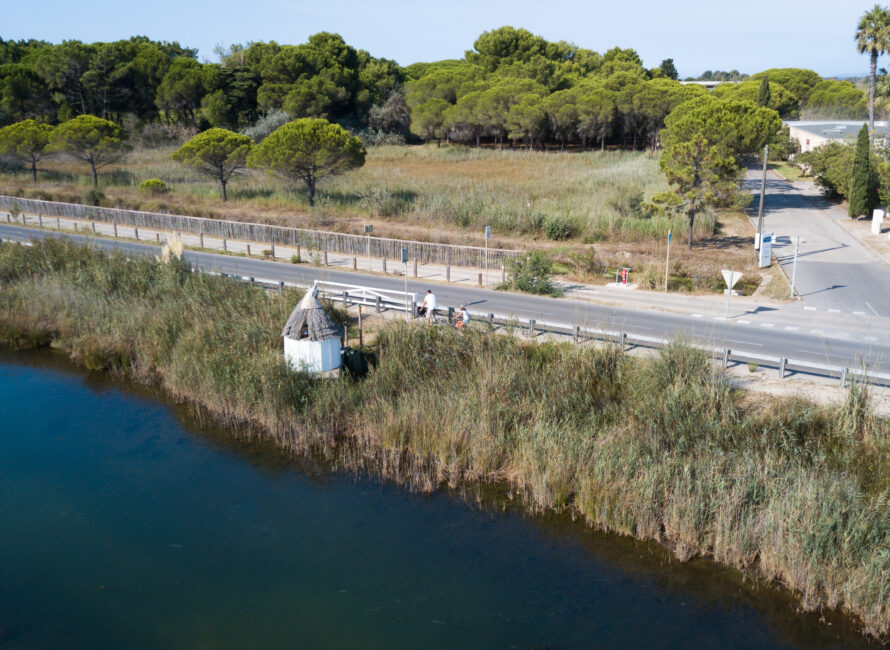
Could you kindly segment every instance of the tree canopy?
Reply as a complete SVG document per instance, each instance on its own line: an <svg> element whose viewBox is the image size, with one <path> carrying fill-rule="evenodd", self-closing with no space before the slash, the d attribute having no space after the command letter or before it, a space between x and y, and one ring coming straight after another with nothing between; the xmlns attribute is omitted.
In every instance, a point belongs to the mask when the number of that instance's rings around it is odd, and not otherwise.
<svg viewBox="0 0 890 650"><path fill-rule="evenodd" d="M37 164L49 153L48 148L53 127L28 119L0 129L0 154L11 156L30 165L33 181L37 182Z"/></svg>
<svg viewBox="0 0 890 650"><path fill-rule="evenodd" d="M340 174L350 169L360 167L364 164L366 154L364 146L358 137L352 136L341 126L320 118L302 118L288 123L275 130L250 152L247 161L250 167L269 171L289 181L302 181L306 185L308 205L313 206L318 181L327 176Z"/></svg>
<svg viewBox="0 0 890 650"><path fill-rule="evenodd" d="M220 184L220 196L223 201L227 200L226 186L231 177L246 167L247 157L253 144L248 136L217 128L212 128L196 135L171 154L173 160L192 166L204 174L216 179Z"/></svg>
<svg viewBox="0 0 890 650"><path fill-rule="evenodd" d="M93 187L98 185L97 170L120 160L129 149L124 130L116 123L90 115L81 115L55 127L50 136L50 149L68 154L89 164L91 169Z"/></svg>

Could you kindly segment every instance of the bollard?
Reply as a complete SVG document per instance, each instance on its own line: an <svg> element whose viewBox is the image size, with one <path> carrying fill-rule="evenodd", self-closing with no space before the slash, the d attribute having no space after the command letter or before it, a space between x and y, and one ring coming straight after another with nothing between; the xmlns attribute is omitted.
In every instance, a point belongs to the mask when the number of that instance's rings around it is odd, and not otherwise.
<svg viewBox="0 0 890 650"><path fill-rule="evenodd" d="M298 260L301 260L301 245L299 241L298 240L296 249L297 251L296 256Z"/></svg>
<svg viewBox="0 0 890 650"><path fill-rule="evenodd" d="M529 321L529 336L534 337L535 335L535 319L531 318Z"/></svg>
<svg viewBox="0 0 890 650"><path fill-rule="evenodd" d="M223 237L222 240L222 245L223 251L227 251L227 242L225 237Z"/></svg>
<svg viewBox="0 0 890 650"><path fill-rule="evenodd" d="M251 256L251 247L249 243L246 246L246 248L247 256Z"/></svg>
<svg viewBox="0 0 890 650"><path fill-rule="evenodd" d="M376 310L378 313L382 311L381 304L381 300L380 296L376 296L375 299L376 306Z"/></svg>
<svg viewBox="0 0 890 650"><path fill-rule="evenodd" d="M387 258L383 256L382 261L382 273L385 275L387 272Z"/></svg>
<svg viewBox="0 0 890 650"><path fill-rule="evenodd" d="M349 295L347 291L343 291L343 305L348 308L349 300Z"/></svg>
<svg viewBox="0 0 890 650"><path fill-rule="evenodd" d="M57 229L60 230L61 230L60 219L61 218L57 217Z"/></svg>
<svg viewBox="0 0 890 650"><path fill-rule="evenodd" d="M478 272L478 277L477 286L481 287L483 286L482 275L484 275L480 272L479 274Z"/></svg>
<svg viewBox="0 0 890 650"><path fill-rule="evenodd" d="M138 227L134 227L134 237L137 241L139 240L139 236Z"/></svg>
<svg viewBox="0 0 890 650"><path fill-rule="evenodd" d="M841 387L844 388L846 385L847 371L848 373L847 368L843 368L840 378Z"/></svg>
<svg viewBox="0 0 890 650"><path fill-rule="evenodd" d="M357 258L354 256L353 255L352 262L352 267L354 271L357 271Z"/></svg>
<svg viewBox="0 0 890 650"><path fill-rule="evenodd" d="M7 219L8 223L11 223L11 214L9 213L7 213Z"/></svg>
<svg viewBox="0 0 890 650"><path fill-rule="evenodd" d="M156 242L159 243L160 241L160 236L159 232L156 232Z"/></svg>
<svg viewBox="0 0 890 650"><path fill-rule="evenodd" d="M95 236L96 233L96 226L95 222L90 223L92 227L92 231ZM23 215L23 219L24 221L24 217Z"/></svg>
<svg viewBox="0 0 890 650"><path fill-rule="evenodd" d="M576 325L573 329L573 342L574 344L578 344L580 339L580 326Z"/></svg>
<svg viewBox="0 0 890 650"><path fill-rule="evenodd" d="M506 276L505 265L502 265L501 269L502 271L502 284L506 284Z"/></svg>
<svg viewBox="0 0 890 650"><path fill-rule="evenodd" d="M488 322L489 328L493 329L494 325L494 314L489 312L488 317Z"/></svg>
<svg viewBox="0 0 890 650"><path fill-rule="evenodd" d="M446 265L446 282L449 283L451 282L450 275L450 265Z"/></svg>
<svg viewBox="0 0 890 650"><path fill-rule="evenodd" d="M204 234L202 231L199 235L200 244L200 248L204 248Z"/></svg>
<svg viewBox="0 0 890 650"><path fill-rule="evenodd" d="M323 252L323 261L325 266L328 266L328 252L326 248Z"/></svg>
<svg viewBox="0 0 890 650"><path fill-rule="evenodd" d="M626 335L625 331L620 333L619 342L622 351L624 351L626 347Z"/></svg>
<svg viewBox="0 0 890 650"><path fill-rule="evenodd" d="M275 250L275 246L274 242L270 242L271 258L274 259L276 258Z"/></svg>
<svg viewBox="0 0 890 650"><path fill-rule="evenodd" d="M278 285L279 291L280 292L282 292L284 288L284 281L279 281Z"/></svg>
<svg viewBox="0 0 890 650"><path fill-rule="evenodd" d="M43 226L42 216L41 213L38 212L38 223L40 228L44 227Z"/></svg>
<svg viewBox="0 0 890 650"><path fill-rule="evenodd" d="M723 369L726 369L727 367L730 354L730 350L728 349L724 349L723 353L722 366Z"/></svg>
<svg viewBox="0 0 890 650"><path fill-rule="evenodd" d="M787 359L783 357L783 358L780 359L779 370L779 374L780 378L784 379L785 375L786 365Z"/></svg>
<svg viewBox="0 0 890 650"><path fill-rule="evenodd" d="M449 324L453 321L454 309L454 308L450 306L448 307L447 320L448 324Z"/></svg>
<svg viewBox="0 0 890 650"><path fill-rule="evenodd" d="M418 261L416 257L413 260L413 277L416 279L418 276Z"/></svg>
<svg viewBox="0 0 890 650"><path fill-rule="evenodd" d="M113 223L114 237L117 238L118 236L118 227L116 222Z"/></svg>

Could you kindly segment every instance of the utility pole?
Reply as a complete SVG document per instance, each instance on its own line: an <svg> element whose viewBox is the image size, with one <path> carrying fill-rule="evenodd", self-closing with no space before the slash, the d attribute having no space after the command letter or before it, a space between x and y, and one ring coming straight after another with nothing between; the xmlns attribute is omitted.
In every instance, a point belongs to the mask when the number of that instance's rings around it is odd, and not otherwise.
<svg viewBox="0 0 890 650"><path fill-rule="evenodd" d="M758 212L758 219L757 236L755 250L760 250L763 224L763 214L765 195L765 187L768 164L768 158L769 148L766 144L764 148L763 160L762 179Z"/></svg>

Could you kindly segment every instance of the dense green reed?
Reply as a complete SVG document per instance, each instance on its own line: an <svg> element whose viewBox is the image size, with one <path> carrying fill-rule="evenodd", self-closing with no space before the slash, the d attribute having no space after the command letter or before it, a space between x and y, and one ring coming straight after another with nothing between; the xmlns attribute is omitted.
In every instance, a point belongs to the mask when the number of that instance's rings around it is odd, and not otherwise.
<svg viewBox="0 0 890 650"><path fill-rule="evenodd" d="M567 511L597 527L663 543L681 558L707 556L752 575L777 580L800 594L805 607L837 606L861 618L864 630L880 636L890 633L890 425L872 414L866 388L854 385L844 403L824 408L796 398L758 402L732 388L701 352L677 343L650 359L629 357L616 348L530 342L519 335L495 335L480 328L466 332L394 322L381 330L371 350L374 365L365 380L317 380L289 369L282 360L279 330L298 295L280 294L148 260L133 261L56 241L34 246L0 245L0 344L17 346L53 345L89 368L106 369L159 385L177 397L194 402L225 422L252 424L251 431L274 440L287 450L322 454L336 467L369 471L420 489L480 482L504 484L533 511Z"/></svg>

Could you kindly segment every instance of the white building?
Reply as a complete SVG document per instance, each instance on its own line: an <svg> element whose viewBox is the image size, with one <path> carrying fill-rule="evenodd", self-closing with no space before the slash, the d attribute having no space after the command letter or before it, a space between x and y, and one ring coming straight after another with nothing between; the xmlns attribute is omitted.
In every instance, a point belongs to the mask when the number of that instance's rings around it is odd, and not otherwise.
<svg viewBox="0 0 890 650"><path fill-rule="evenodd" d="M284 341L284 357L295 370L317 373L338 369L341 365L340 327L330 319L316 298L317 288L313 287L303 298L290 315L282 333Z"/></svg>
<svg viewBox="0 0 890 650"><path fill-rule="evenodd" d="M863 124L867 124L866 120L842 121L790 121L785 123L789 128L789 135L799 141L802 153L810 151L832 140L849 141L854 141ZM887 121L875 121L875 136L876 142L883 141L887 133Z"/></svg>

